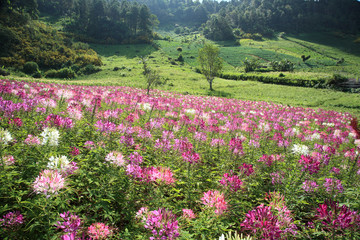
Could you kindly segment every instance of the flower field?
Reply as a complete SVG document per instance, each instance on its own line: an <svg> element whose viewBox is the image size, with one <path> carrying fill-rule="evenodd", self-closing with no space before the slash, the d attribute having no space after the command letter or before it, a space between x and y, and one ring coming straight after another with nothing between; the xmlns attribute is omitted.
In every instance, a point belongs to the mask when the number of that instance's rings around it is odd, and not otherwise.
<svg viewBox="0 0 360 240"><path fill-rule="evenodd" d="M300 108L264 102L255 102L213 97L200 97L154 90L146 96L146 90L123 87L80 86L0 80L0 239L231 239L228 232L236 232L245 239L360 239L360 161L359 157L360 135L356 120L348 113Z"/></svg>

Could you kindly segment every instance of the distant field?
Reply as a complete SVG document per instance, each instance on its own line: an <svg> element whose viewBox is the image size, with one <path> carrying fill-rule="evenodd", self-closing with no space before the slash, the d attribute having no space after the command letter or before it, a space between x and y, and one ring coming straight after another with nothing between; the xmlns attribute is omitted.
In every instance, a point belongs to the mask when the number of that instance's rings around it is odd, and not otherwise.
<svg viewBox="0 0 360 240"><path fill-rule="evenodd" d="M149 45L91 45L102 57L103 64L102 71L88 76L81 76L74 80L64 80L44 79L40 81L88 85L119 85L140 88L145 88L145 79L142 73L142 66L139 62L141 56L147 56L150 67L158 71L161 77L167 79L166 85L159 87L159 89L197 95L211 95L257 101L267 101L281 104L325 109L352 113L360 117L360 94L344 93L326 89L317 89L298 87L282 86L251 81L234 81L217 78L213 81L215 91L211 92L207 82L203 76L195 72L198 50L203 44L203 40L197 36L189 36L185 37L176 37L171 41L156 41L161 46L161 50L157 50ZM291 78L302 78L310 80L326 77L338 72L351 76L356 76L359 70L360 56L353 54L347 53L338 48L307 42L299 38L289 38L290 40L303 43L322 51L325 55L306 52L304 47L285 39L263 41L259 42L251 40L241 40L241 46L234 46L227 42L218 42L219 46L227 46L221 48L221 54L226 62L224 71L243 73L241 60L253 55L270 61L285 56L289 59L297 60L299 64L294 72L284 72L285 76ZM344 66L331 66L336 61L331 58L339 58L342 55L345 59ZM184 56L186 64L182 65L174 60L180 53ZM301 54L311 54L311 58L305 65L300 58ZM278 76L279 72L249 73L256 75ZM182 52L177 51L177 47L182 47ZM325 66L325 62L328 62L330 66ZM120 70L114 71L115 66ZM308 65L313 64L312 68Z"/></svg>

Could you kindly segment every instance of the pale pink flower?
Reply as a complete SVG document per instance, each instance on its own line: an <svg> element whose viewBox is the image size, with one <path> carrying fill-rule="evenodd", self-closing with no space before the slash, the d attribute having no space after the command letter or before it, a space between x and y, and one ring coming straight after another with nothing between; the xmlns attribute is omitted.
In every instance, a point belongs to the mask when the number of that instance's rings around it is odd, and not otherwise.
<svg viewBox="0 0 360 240"><path fill-rule="evenodd" d="M38 137L30 135L28 135L26 139L24 141L25 144L32 146L40 145L41 143L40 139Z"/></svg>
<svg viewBox="0 0 360 240"><path fill-rule="evenodd" d="M38 194L42 194L46 195L47 198L51 196L52 194L56 195L60 189L65 188L65 180L61 174L56 170L43 170L36 179L33 184L34 191Z"/></svg>
<svg viewBox="0 0 360 240"><path fill-rule="evenodd" d="M2 161L0 161L0 165L1 167L3 162L5 166L7 166L15 164L15 160L13 156L11 155L6 155L2 157Z"/></svg>
<svg viewBox="0 0 360 240"><path fill-rule="evenodd" d="M194 213L191 209L182 209L183 213L183 217L187 219L191 219L196 218L195 214Z"/></svg>
<svg viewBox="0 0 360 240"><path fill-rule="evenodd" d="M115 151L112 151L105 157L105 161L110 162L112 164L120 167L125 165L125 160L123 156L120 152Z"/></svg>

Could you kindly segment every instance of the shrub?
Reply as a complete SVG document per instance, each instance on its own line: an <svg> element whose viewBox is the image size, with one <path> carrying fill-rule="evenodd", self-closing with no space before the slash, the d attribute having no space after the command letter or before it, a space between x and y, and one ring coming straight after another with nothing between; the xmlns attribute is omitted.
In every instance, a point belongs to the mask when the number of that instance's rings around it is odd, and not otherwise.
<svg viewBox="0 0 360 240"><path fill-rule="evenodd" d="M258 68L259 68L260 64L259 66L259 61L258 59L254 59L248 60L250 59L245 59L245 61L243 62L245 66L245 72L249 72L254 71Z"/></svg>
<svg viewBox="0 0 360 240"><path fill-rule="evenodd" d="M348 79L346 77L339 74L334 74L331 79L326 80L325 85L330 86L332 86L346 82Z"/></svg>
<svg viewBox="0 0 360 240"><path fill-rule="evenodd" d="M98 67L96 67L92 64L89 64L87 65L83 68L82 68L81 72L86 75L89 75L100 71L102 70Z"/></svg>
<svg viewBox="0 0 360 240"><path fill-rule="evenodd" d="M57 73L57 76L58 78L69 79L75 78L76 75L74 71L70 68L64 68L60 69Z"/></svg>
<svg viewBox="0 0 360 240"><path fill-rule="evenodd" d="M35 62L26 62L24 66L23 67L23 72L27 74L34 74L39 68L38 64Z"/></svg>
<svg viewBox="0 0 360 240"><path fill-rule="evenodd" d="M48 78L56 78L58 73L58 71L54 69L51 69L45 72L45 77Z"/></svg>
<svg viewBox="0 0 360 240"><path fill-rule="evenodd" d="M176 60L183 63L184 62L184 58L183 58L182 54L179 54L178 58Z"/></svg>
<svg viewBox="0 0 360 240"><path fill-rule="evenodd" d="M33 75L32 73L32 77L35 78L42 78L42 74L40 70L37 70Z"/></svg>
<svg viewBox="0 0 360 240"><path fill-rule="evenodd" d="M278 71L293 71L294 69L294 63L293 63L290 61L286 59L284 59L280 61L272 61L270 64L273 69L273 70Z"/></svg>
<svg viewBox="0 0 360 240"><path fill-rule="evenodd" d="M2 76L6 76L10 75L10 73L4 69L2 68L0 68L0 75Z"/></svg>

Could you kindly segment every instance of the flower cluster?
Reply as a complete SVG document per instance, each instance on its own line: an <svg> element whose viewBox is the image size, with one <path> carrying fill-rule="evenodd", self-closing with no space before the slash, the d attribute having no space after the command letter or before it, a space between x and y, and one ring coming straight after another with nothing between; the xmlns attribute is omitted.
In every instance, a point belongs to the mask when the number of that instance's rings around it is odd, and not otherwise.
<svg viewBox="0 0 360 240"><path fill-rule="evenodd" d="M125 165L125 161L123 156L120 152L114 151L110 152L110 153L106 155L105 160L106 161L112 164L120 167Z"/></svg>
<svg viewBox="0 0 360 240"><path fill-rule="evenodd" d="M171 240L175 239L180 236L178 229L179 229L178 222L175 215L170 211L163 208L159 208L158 210L151 211L147 214L145 223L144 227L149 230L151 231L152 237L148 238L151 240L160 239L167 239Z"/></svg>
<svg viewBox="0 0 360 240"><path fill-rule="evenodd" d="M299 160L299 164L303 167L302 171L308 171L310 175L313 174L317 174L320 169L320 161L310 156L307 156L301 155L301 159Z"/></svg>
<svg viewBox="0 0 360 240"><path fill-rule="evenodd" d="M109 237L113 234L113 232L110 228L110 227L103 223L93 223L92 225L88 227L88 233L91 239L106 239Z"/></svg>
<svg viewBox="0 0 360 240"><path fill-rule="evenodd" d="M58 194L58 191L65 187L65 180L61 174L56 170L43 170L36 179L33 183L33 187L35 192L38 194L42 194L46 195L47 199L49 197L53 194Z"/></svg>
<svg viewBox="0 0 360 240"><path fill-rule="evenodd" d="M13 140L13 139L9 131L5 129L0 128L0 145L2 142L5 146L6 145Z"/></svg>
<svg viewBox="0 0 360 240"><path fill-rule="evenodd" d="M75 239L77 232L80 228L81 224L81 220L80 217L74 214L70 214L70 212L63 212L65 213L61 213L60 216L62 218L63 222L58 221L56 225L55 226L59 229L68 234L63 235L62 237L64 240L67 236L70 239Z"/></svg>
<svg viewBox="0 0 360 240"><path fill-rule="evenodd" d="M13 156L11 155L5 155L5 157L4 155L0 161L0 166L4 165L3 164L3 162L5 166L7 166L15 164L15 160Z"/></svg>
<svg viewBox="0 0 360 240"><path fill-rule="evenodd" d="M218 215L220 215L224 213L227 209L227 203L223 194L218 191L209 190L208 192L204 192L203 195L203 197L201 199L203 204L206 206L210 208L214 208L214 212Z"/></svg>
<svg viewBox="0 0 360 240"><path fill-rule="evenodd" d="M45 128L41 134L39 135L43 138L41 144L44 145L53 146L57 146L59 141L60 135L58 130L54 128Z"/></svg>
<svg viewBox="0 0 360 240"><path fill-rule="evenodd" d="M339 206L339 203L331 200L325 200L324 204L320 204L318 208L316 209L317 211L315 218L322 223L323 228L330 231L332 230L343 231L346 229L355 228L360 228L360 215L355 211L351 211L346 205Z"/></svg>
<svg viewBox="0 0 360 240"><path fill-rule="evenodd" d="M229 173L225 173L223 176L223 178L219 181L223 186L228 187L230 191L235 192L236 192L242 188L243 183L239 178L236 174L235 176L231 171L229 175Z"/></svg>
<svg viewBox="0 0 360 240"><path fill-rule="evenodd" d="M2 217L2 219L0 219L0 226L1 226L6 229L14 229L20 225L23 224L24 220L24 218L22 214L21 215L19 211L14 211L16 212L9 212Z"/></svg>

